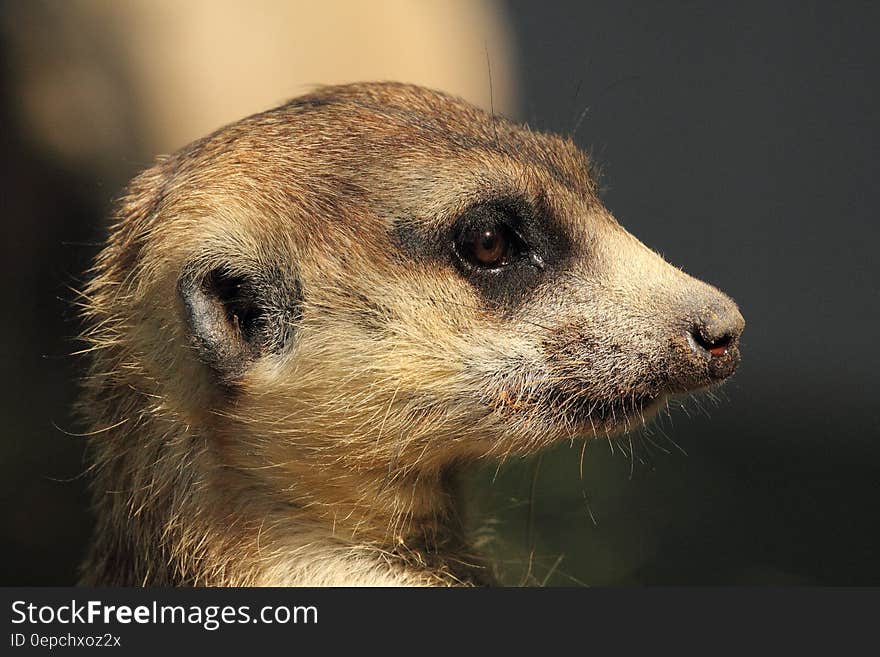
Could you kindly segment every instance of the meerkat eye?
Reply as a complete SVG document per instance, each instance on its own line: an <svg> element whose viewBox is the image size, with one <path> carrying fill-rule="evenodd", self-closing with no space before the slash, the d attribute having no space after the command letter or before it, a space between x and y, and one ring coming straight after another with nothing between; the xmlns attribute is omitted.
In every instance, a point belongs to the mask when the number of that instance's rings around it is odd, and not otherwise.
<svg viewBox="0 0 880 657"><path fill-rule="evenodd" d="M483 269L496 269L511 264L525 249L524 243L514 230L503 221L494 218L490 222L478 221L465 226L459 233L455 241L455 248L461 259L471 266Z"/></svg>
<svg viewBox="0 0 880 657"><path fill-rule="evenodd" d="M464 232L460 241L461 252L473 264L480 267L495 268L508 264L512 242L508 230L503 226L493 226L489 227L473 227Z"/></svg>

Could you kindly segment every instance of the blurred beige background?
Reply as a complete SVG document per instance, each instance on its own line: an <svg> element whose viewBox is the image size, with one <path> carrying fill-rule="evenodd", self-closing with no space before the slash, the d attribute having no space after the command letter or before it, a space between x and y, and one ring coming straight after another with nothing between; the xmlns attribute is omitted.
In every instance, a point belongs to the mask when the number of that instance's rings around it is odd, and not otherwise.
<svg viewBox="0 0 880 657"><path fill-rule="evenodd" d="M20 113L33 138L50 150L74 162L99 166L111 175L121 157L142 158L174 150L233 120L275 106L318 85L363 80L398 80L439 88L505 114L517 111L513 36L500 5L490 0L409 0L296 2L276 0L241 2L202 0L75 0L62 3L29 2L13 5L4 22L14 51Z"/></svg>

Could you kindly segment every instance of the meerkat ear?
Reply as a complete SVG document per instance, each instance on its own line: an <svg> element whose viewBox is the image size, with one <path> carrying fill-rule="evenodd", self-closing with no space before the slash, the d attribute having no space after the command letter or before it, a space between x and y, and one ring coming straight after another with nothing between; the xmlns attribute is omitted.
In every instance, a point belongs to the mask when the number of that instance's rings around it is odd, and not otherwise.
<svg viewBox="0 0 880 657"><path fill-rule="evenodd" d="M184 273L178 281L178 292L183 303L185 317L191 343L199 358L215 372L223 383L231 383L245 372L255 360L267 354L280 352L290 340L300 317L301 297L300 286L297 277L286 277L279 271L242 274L225 267L219 267L200 275Z"/></svg>

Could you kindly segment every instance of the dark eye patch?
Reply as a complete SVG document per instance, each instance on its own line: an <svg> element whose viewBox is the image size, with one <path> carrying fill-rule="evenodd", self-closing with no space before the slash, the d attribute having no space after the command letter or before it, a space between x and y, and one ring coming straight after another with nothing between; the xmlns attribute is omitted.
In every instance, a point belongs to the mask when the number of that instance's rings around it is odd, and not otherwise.
<svg viewBox="0 0 880 657"><path fill-rule="evenodd" d="M564 267L572 251L570 240L543 200L533 204L521 198L504 197L474 203L451 222L441 227L429 228L422 222L410 219L402 219L396 222L392 232L395 243L408 258L418 260L429 258L445 266L450 266L475 287L488 305L497 309L511 310L522 303L541 283ZM510 252L495 266L482 266L466 253L462 246L473 235L480 235L490 230L501 230L512 242Z"/></svg>

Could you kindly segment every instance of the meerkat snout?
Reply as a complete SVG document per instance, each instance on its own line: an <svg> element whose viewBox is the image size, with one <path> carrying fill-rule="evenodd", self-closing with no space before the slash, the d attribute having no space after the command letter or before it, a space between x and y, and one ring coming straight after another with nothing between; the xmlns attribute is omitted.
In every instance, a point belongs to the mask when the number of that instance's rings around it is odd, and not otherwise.
<svg viewBox="0 0 880 657"><path fill-rule="evenodd" d="M734 373L740 361L739 339L744 327L744 320L735 304L725 295L713 288L697 281L693 281L681 321L673 324L671 328L673 335L670 341L670 356L668 362L668 394L685 393L719 383Z"/></svg>
<svg viewBox="0 0 880 657"><path fill-rule="evenodd" d="M98 524L84 582L108 584L380 584L473 583L488 580L462 537L455 492L456 468L477 459L529 454L563 440L610 436L644 422L667 396L706 387L730 375L737 365L743 320L733 302L716 289L677 270L623 229L599 200L589 160L569 139L537 133L438 92L407 85L375 83L329 87L224 128L157 163L130 184L83 296L91 365L80 406L91 434Z"/></svg>
<svg viewBox="0 0 880 657"><path fill-rule="evenodd" d="M744 328L744 319L736 306L725 298L703 311L695 320L688 332L691 347L699 359L708 359L708 374L714 380L721 380L731 375L735 370L740 360L739 347L739 338Z"/></svg>

